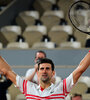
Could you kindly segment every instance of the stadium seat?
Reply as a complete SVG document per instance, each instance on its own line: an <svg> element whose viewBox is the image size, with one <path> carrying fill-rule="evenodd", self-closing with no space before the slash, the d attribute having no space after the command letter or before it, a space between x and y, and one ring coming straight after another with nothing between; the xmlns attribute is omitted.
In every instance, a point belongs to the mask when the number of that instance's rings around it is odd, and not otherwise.
<svg viewBox="0 0 90 100"><path fill-rule="evenodd" d="M64 12L61 10L55 11L49 10L51 11L45 11L43 15L44 16L49 16L47 17L51 16L55 16L60 18L64 18Z"/></svg>
<svg viewBox="0 0 90 100"><path fill-rule="evenodd" d="M90 77L88 76L81 76L78 81L81 82L85 83L85 85L86 83L89 89L90 87Z"/></svg>
<svg viewBox="0 0 90 100"><path fill-rule="evenodd" d="M39 9L43 11L50 10L51 10L53 4L56 4L56 0L36 0L35 2L35 6L34 7L38 9L37 4L38 4L41 9Z"/></svg>
<svg viewBox="0 0 90 100"><path fill-rule="evenodd" d="M31 46L36 42L40 42L43 35L47 34L47 30L46 26L42 25L38 26L32 25L34 26L30 26L26 27L25 31L23 33L23 37L25 38L26 42L30 43L29 44L29 46Z"/></svg>
<svg viewBox="0 0 90 100"><path fill-rule="evenodd" d="M60 48L81 48L81 43L78 41L76 39L73 34L72 35L68 35L68 37L67 41L60 43Z"/></svg>
<svg viewBox="0 0 90 100"><path fill-rule="evenodd" d="M17 95L15 100L26 100L25 96L23 94L19 94Z"/></svg>
<svg viewBox="0 0 90 100"><path fill-rule="evenodd" d="M62 18L64 18L64 12L60 10L57 11L57 10L53 11L45 11L41 17L40 19L43 23L46 27L47 25L47 27L49 31L51 27L55 25L59 25L61 17Z"/></svg>
<svg viewBox="0 0 90 100"><path fill-rule="evenodd" d="M7 44L7 48L11 48L16 49L14 48L23 49L28 49L29 48L29 44L26 42L11 42Z"/></svg>
<svg viewBox="0 0 90 100"><path fill-rule="evenodd" d="M71 94L75 94L75 93L79 94L83 94L87 92L88 88L87 84L86 84L83 82L77 82L76 84L72 89L70 93Z"/></svg>
<svg viewBox="0 0 90 100"><path fill-rule="evenodd" d="M51 39L51 41L55 42L59 47L60 43L67 41L68 35L72 34L72 27L68 25L62 25L64 26L58 25L54 26L53 26L49 32L48 33L48 34Z"/></svg>
<svg viewBox="0 0 90 100"><path fill-rule="evenodd" d="M21 26L23 30L27 27L26 26L30 25L34 25L35 24L35 20L38 20L39 18L39 12L37 11L32 10L34 11L24 11L19 14L16 18L16 20L17 24Z"/></svg>
<svg viewBox="0 0 90 100"><path fill-rule="evenodd" d="M33 44L32 48L36 49L39 48L37 49L41 48L44 48L51 49L55 48L55 43L51 42L37 42Z"/></svg>
<svg viewBox="0 0 90 100"><path fill-rule="evenodd" d="M8 42L15 42L17 37L17 36L21 34L21 27L19 26L13 25L10 25L2 27L0 31L1 33L5 38Z"/></svg>
<svg viewBox="0 0 90 100"><path fill-rule="evenodd" d="M81 43L77 41L74 41L72 42L67 41L65 42L60 43L60 48L81 48Z"/></svg>
<svg viewBox="0 0 90 100"><path fill-rule="evenodd" d="M71 22L69 21L68 12L71 4L74 3L74 0L67 0L69 1L65 0L58 0L57 4L61 10L63 10L65 17L65 19L69 22L67 23L71 25Z"/></svg>
<svg viewBox="0 0 90 100"><path fill-rule="evenodd" d="M90 93L85 93L87 94L83 94L82 97L83 100L90 100Z"/></svg>
<svg viewBox="0 0 90 100"><path fill-rule="evenodd" d="M77 41L81 42L81 47L85 47L86 40L87 34L85 34L77 30L75 30L74 35L76 37Z"/></svg>
<svg viewBox="0 0 90 100"><path fill-rule="evenodd" d="M8 91L11 96L11 100L15 100L17 95L20 94L21 94L20 90L16 88L14 84L13 84L9 87Z"/></svg>

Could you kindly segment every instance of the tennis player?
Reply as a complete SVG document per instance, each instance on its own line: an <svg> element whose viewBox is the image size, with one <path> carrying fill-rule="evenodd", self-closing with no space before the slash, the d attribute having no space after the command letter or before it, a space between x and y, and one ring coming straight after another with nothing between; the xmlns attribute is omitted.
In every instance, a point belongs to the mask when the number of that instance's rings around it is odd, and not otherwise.
<svg viewBox="0 0 90 100"><path fill-rule="evenodd" d="M51 81L51 79L55 73L54 69L54 65L52 61L52 60L45 58L41 59L38 63L38 69L37 73L39 80L39 85L36 84L26 80L21 77L14 72L13 71L11 68L1 56L0 57L0 69L6 77L10 79L20 90L25 96L26 98L26 100L55 100L53 99L58 100L65 100L65 98L69 92L70 92L72 88L76 83L79 78L85 70L89 67L90 63L90 50L82 60L76 69L65 79L61 82L56 84L53 84Z"/></svg>

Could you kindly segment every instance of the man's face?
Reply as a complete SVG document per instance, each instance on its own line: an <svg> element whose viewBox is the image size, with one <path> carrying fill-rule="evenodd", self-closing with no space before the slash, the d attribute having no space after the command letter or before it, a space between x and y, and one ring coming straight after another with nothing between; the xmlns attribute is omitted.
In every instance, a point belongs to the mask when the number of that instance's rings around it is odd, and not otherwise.
<svg viewBox="0 0 90 100"><path fill-rule="evenodd" d="M72 100L81 100L83 99L79 96L75 96L77 97L73 97Z"/></svg>
<svg viewBox="0 0 90 100"><path fill-rule="evenodd" d="M37 73L39 80L45 83L47 83L51 81L51 79L55 73L55 71L52 71L51 64L47 63L43 63L39 65L39 69Z"/></svg>
<svg viewBox="0 0 90 100"><path fill-rule="evenodd" d="M37 52L35 59L35 64L39 58L45 58L45 55L43 53L39 52Z"/></svg>

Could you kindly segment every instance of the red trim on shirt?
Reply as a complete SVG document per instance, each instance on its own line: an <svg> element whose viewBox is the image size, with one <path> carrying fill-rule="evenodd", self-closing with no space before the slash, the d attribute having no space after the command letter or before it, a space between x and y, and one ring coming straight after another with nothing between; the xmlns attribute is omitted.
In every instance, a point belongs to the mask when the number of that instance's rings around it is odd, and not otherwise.
<svg viewBox="0 0 90 100"><path fill-rule="evenodd" d="M70 92L67 92L67 90L66 79L64 79L63 81L63 85L64 89L63 87L64 91L63 89L64 93L68 94Z"/></svg>
<svg viewBox="0 0 90 100"><path fill-rule="evenodd" d="M25 82L25 94L27 94L27 79Z"/></svg>
<svg viewBox="0 0 90 100"><path fill-rule="evenodd" d="M25 79L23 82L23 95L25 92L25 86L24 88L25 84Z"/></svg>
<svg viewBox="0 0 90 100"><path fill-rule="evenodd" d="M45 100L54 99L66 99L63 97L51 97L47 98L47 97L42 98L42 96L40 99L38 98L30 97L26 97L26 99L33 99L31 100L35 99L33 100L40 100L45 99Z"/></svg>
<svg viewBox="0 0 90 100"><path fill-rule="evenodd" d="M40 90L43 91L45 89L41 87L40 86Z"/></svg>
<svg viewBox="0 0 90 100"><path fill-rule="evenodd" d="M48 96L42 97L36 95L26 94L26 99L32 99L39 100L46 99L44 100L53 99L65 99L65 94L53 94Z"/></svg>
<svg viewBox="0 0 90 100"><path fill-rule="evenodd" d="M65 94L65 90L64 81L63 79L63 94Z"/></svg>
<svg viewBox="0 0 90 100"><path fill-rule="evenodd" d="M25 79L23 82L23 94L27 94L27 81Z"/></svg>
<svg viewBox="0 0 90 100"><path fill-rule="evenodd" d="M65 81L64 85L65 83L65 93L69 93L67 91L66 80L65 78L64 82Z"/></svg>

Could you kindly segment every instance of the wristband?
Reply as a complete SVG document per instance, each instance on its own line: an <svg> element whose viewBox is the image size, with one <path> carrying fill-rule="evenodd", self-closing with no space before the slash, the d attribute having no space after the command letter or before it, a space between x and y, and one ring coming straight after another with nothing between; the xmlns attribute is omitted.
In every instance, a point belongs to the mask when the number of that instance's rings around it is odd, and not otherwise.
<svg viewBox="0 0 90 100"><path fill-rule="evenodd" d="M89 51L90 53L90 50Z"/></svg>

